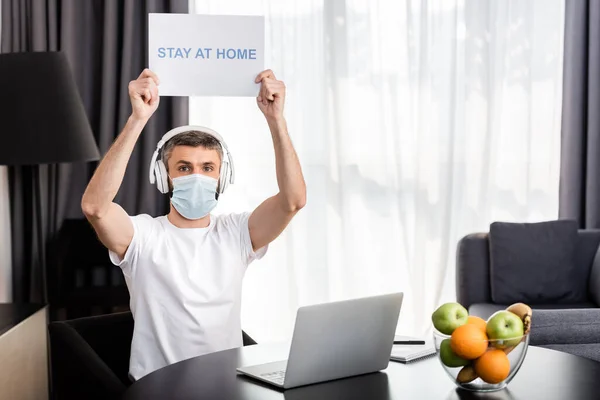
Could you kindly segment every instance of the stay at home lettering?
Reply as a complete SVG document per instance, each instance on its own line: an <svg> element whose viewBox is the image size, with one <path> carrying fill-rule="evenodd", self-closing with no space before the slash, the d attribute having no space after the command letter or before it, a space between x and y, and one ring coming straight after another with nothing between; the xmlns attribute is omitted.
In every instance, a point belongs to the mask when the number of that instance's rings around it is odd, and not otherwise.
<svg viewBox="0 0 600 400"><path fill-rule="evenodd" d="M165 59L213 59L232 60L236 59L241 60L256 60L256 49L228 48L198 48L162 47L158 47L158 58Z"/></svg>

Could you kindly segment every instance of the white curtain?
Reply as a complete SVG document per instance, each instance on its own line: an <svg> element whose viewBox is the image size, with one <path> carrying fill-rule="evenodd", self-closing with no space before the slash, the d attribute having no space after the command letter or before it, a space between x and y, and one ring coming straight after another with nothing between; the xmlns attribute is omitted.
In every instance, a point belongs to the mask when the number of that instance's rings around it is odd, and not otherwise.
<svg viewBox="0 0 600 400"><path fill-rule="evenodd" d="M557 219L564 0L432 0L428 1L368 0L191 0L190 11L201 14L265 15L267 64L288 86L286 112L291 136L301 160L308 187L308 203L280 238L273 242L266 257L249 268L245 280L243 298L243 328L259 341L289 339L298 306L396 291L406 293L397 332L422 335L430 329L430 314L439 303L455 300L455 251L458 240L470 232L487 231L491 221L535 221ZM237 168L237 182L223 198L217 212L249 210L277 191L270 133L253 98L191 98L190 122L210 126L223 134L233 154Z"/></svg>

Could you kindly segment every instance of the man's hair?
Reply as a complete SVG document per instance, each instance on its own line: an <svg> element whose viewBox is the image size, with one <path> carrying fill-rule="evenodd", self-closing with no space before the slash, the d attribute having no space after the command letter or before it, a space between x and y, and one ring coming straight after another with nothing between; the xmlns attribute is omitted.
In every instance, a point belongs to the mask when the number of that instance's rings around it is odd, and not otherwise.
<svg viewBox="0 0 600 400"><path fill-rule="evenodd" d="M161 158L168 172L168 162L171 155L172 151L175 146L186 146L197 147L201 146L210 150L215 150L218 152L221 162L223 159L223 150L219 141L211 135L204 132L192 130L181 133L175 136L166 142L162 149Z"/></svg>

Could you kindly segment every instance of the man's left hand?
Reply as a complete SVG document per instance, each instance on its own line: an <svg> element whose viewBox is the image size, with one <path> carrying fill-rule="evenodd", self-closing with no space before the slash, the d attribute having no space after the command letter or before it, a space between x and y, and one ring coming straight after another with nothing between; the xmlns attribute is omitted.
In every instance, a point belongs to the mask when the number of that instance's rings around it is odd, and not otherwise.
<svg viewBox="0 0 600 400"><path fill-rule="evenodd" d="M283 118L283 114L286 88L284 82L277 80L272 70L266 70L257 75L255 82L262 84L257 99L257 103L260 109L268 120L278 120Z"/></svg>

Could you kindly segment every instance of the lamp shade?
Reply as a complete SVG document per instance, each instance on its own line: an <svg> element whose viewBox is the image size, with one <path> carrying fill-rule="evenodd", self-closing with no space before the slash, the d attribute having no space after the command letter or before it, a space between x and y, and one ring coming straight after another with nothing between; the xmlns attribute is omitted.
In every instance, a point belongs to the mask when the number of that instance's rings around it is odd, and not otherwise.
<svg viewBox="0 0 600 400"><path fill-rule="evenodd" d="M0 53L0 165L26 165L98 160L100 156L86 113L65 55L60 52Z"/></svg>

